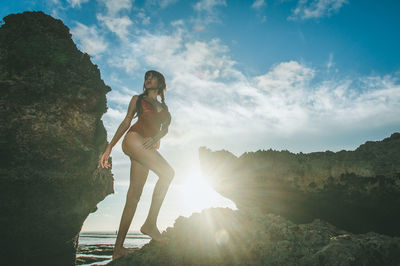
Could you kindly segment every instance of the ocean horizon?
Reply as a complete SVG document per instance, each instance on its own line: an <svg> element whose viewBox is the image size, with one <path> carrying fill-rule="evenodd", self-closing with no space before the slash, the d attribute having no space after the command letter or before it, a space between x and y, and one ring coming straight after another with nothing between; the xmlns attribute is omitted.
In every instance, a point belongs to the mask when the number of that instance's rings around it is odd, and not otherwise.
<svg viewBox="0 0 400 266"><path fill-rule="evenodd" d="M104 265L108 263L112 260L112 254L114 247L117 235L117 231L85 231L80 233L78 241L78 248L76 256L76 265ZM124 242L124 247L132 249L138 249L142 247L146 244L150 242L151 238L145 235L140 232L134 231L132 232L128 232Z"/></svg>

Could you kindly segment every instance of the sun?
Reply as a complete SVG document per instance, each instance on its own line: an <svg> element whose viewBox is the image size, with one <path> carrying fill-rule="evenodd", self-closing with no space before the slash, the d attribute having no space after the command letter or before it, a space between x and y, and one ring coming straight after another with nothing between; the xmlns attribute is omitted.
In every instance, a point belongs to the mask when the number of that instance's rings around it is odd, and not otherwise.
<svg viewBox="0 0 400 266"><path fill-rule="evenodd" d="M229 200L223 197L214 190L203 177L200 172L198 172L186 177L185 181L181 187L181 197L186 209L191 212L198 212L204 209L212 207L228 207L235 208L234 204Z"/></svg>

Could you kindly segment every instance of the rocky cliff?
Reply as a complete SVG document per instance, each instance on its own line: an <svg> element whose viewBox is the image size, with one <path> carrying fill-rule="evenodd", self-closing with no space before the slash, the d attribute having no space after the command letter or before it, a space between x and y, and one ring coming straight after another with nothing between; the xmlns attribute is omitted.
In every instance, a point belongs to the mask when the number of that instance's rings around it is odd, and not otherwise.
<svg viewBox="0 0 400 266"><path fill-rule="evenodd" d="M205 177L209 178L216 191L235 202L238 208L249 213L254 212L279 214L296 223L306 223L318 218L329 222L343 229L356 233L364 233L370 231L395 236L400 236L400 173L400 133L395 133L381 141L374 142L368 141L353 151L325 152L315 152L307 154L294 154L288 151L276 151L270 150L245 153L238 158L227 151L212 152L204 147L199 150L200 164Z"/></svg>
<svg viewBox="0 0 400 266"><path fill-rule="evenodd" d="M378 142L366 142L354 151L322 152L293 154L288 151L261 151L245 153L238 158L228 151L219 151L213 152L205 148L199 148L199 157L203 173L218 192L237 203L238 210L231 210L227 208L210 208L187 218L179 216L173 227L167 228L163 235L169 242L160 244L152 241L141 249L126 256L113 261L107 265L308 265L400 265L400 238L393 235L398 235L399 213L400 133L394 133L390 137Z"/></svg>
<svg viewBox="0 0 400 266"><path fill-rule="evenodd" d="M0 131L1 151L0 203L1 259L7 265L74 265L77 240L82 225L88 214L95 211L97 203L113 192L113 178L110 171L98 167L99 157L107 145L106 132L101 119L106 110L106 93L111 90L101 79L99 69L91 61L88 55L79 51L73 42L69 30L63 23L41 12L25 12L7 16L3 19L5 23L0 27L0 49L1 127Z"/></svg>

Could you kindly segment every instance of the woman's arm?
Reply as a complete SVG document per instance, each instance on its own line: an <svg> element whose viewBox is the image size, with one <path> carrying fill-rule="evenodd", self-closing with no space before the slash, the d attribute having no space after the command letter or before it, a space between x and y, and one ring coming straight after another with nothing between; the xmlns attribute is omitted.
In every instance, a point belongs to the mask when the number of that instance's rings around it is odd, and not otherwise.
<svg viewBox="0 0 400 266"><path fill-rule="evenodd" d="M126 116L119 126L114 136L109 144L108 143L107 149L111 150L130 126L132 120L137 110L136 108L136 104L138 97L138 95L134 95L136 96L133 96L129 104L128 110Z"/></svg>

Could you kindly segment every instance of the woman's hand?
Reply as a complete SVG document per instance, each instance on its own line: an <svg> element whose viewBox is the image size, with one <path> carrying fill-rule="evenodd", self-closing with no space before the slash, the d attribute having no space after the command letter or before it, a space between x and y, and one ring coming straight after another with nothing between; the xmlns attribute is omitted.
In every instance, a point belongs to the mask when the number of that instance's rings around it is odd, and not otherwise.
<svg viewBox="0 0 400 266"><path fill-rule="evenodd" d="M108 147L107 147L100 160L100 165L101 163L102 168L109 168L110 166L110 164L108 162L108 158L111 152L111 149Z"/></svg>
<svg viewBox="0 0 400 266"><path fill-rule="evenodd" d="M155 139L151 137L147 137L147 139L146 137L143 144L145 149L149 149L153 147L154 147L155 143L156 143L156 139Z"/></svg>

